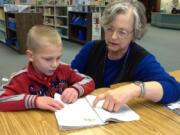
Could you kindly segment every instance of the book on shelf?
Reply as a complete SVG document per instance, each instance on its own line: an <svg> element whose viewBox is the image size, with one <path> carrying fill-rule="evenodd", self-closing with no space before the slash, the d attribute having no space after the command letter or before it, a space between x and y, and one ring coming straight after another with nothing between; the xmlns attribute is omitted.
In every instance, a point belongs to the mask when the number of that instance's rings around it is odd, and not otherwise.
<svg viewBox="0 0 180 135"><path fill-rule="evenodd" d="M59 128L63 130L77 129L86 127L90 127L95 126L107 124L110 122L126 122L130 121L139 120L140 119L139 115L130 108L126 104L122 106L119 112L110 112L103 109L102 106L104 101L100 101L96 106L97 107L92 107L92 104L94 100L96 97L92 95L88 95L82 98L78 99L75 103L69 104L64 103L61 99L61 95L56 93L54 97L54 99L64 104L64 108L55 112L55 114Z"/></svg>

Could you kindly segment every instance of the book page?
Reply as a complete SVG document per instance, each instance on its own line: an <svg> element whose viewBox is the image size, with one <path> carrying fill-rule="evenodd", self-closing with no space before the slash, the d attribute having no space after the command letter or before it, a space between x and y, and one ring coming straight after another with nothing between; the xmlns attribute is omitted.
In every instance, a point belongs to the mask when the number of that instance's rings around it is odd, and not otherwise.
<svg viewBox="0 0 180 135"><path fill-rule="evenodd" d="M61 101L61 97L60 95L56 93L54 98L57 100L63 103L65 107L61 110L58 110L55 114L58 124L62 129L69 129L85 127L93 126L98 125L102 125L103 123L96 114L89 104L86 100L85 98L81 98L76 101L76 102L71 104L67 104L62 101Z"/></svg>
<svg viewBox="0 0 180 135"><path fill-rule="evenodd" d="M123 121L125 122L130 121L138 120L140 119L139 115L130 108L126 104L121 107L119 111L120 112L111 112L107 111L102 108L104 101L102 100L101 102L100 100L94 109L102 120L105 122L110 121L118 122ZM95 98L95 96L89 95L86 97L90 104L92 105L93 102Z"/></svg>
<svg viewBox="0 0 180 135"><path fill-rule="evenodd" d="M177 114L180 115L180 100L172 103L170 103L164 106L166 107Z"/></svg>

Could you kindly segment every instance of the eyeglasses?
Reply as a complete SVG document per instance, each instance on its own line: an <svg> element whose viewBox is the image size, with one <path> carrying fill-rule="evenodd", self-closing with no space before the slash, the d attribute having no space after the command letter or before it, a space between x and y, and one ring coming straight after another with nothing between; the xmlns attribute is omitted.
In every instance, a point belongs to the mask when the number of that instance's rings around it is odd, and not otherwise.
<svg viewBox="0 0 180 135"><path fill-rule="evenodd" d="M134 31L133 30L130 32L129 32L126 30L121 29L123 30L115 30L114 28L110 27L106 27L105 26L104 31L108 33L107 34L111 35L115 32L117 32L118 38L121 39L127 38L129 34L130 34Z"/></svg>

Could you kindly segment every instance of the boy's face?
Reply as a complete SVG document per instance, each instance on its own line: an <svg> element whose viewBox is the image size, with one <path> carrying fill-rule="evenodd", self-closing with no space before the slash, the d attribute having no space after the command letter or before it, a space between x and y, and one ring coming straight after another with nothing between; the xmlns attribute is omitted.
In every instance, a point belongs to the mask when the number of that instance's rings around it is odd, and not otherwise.
<svg viewBox="0 0 180 135"><path fill-rule="evenodd" d="M62 53L62 47L59 45L55 45L51 43L47 42L41 42L41 43L43 47L40 47L35 50L36 51L27 50L27 54L30 62L31 61L33 65L33 66L36 71L37 72L41 74L43 74L49 76L53 75L53 74L58 66L59 64Z"/></svg>

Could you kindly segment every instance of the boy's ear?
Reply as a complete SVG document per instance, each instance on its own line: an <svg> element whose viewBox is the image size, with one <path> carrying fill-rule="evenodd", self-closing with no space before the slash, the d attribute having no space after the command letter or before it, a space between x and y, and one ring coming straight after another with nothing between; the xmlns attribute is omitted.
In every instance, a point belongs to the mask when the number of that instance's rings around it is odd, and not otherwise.
<svg viewBox="0 0 180 135"><path fill-rule="evenodd" d="M28 49L26 52L28 60L31 62L33 61L33 52L32 51Z"/></svg>

